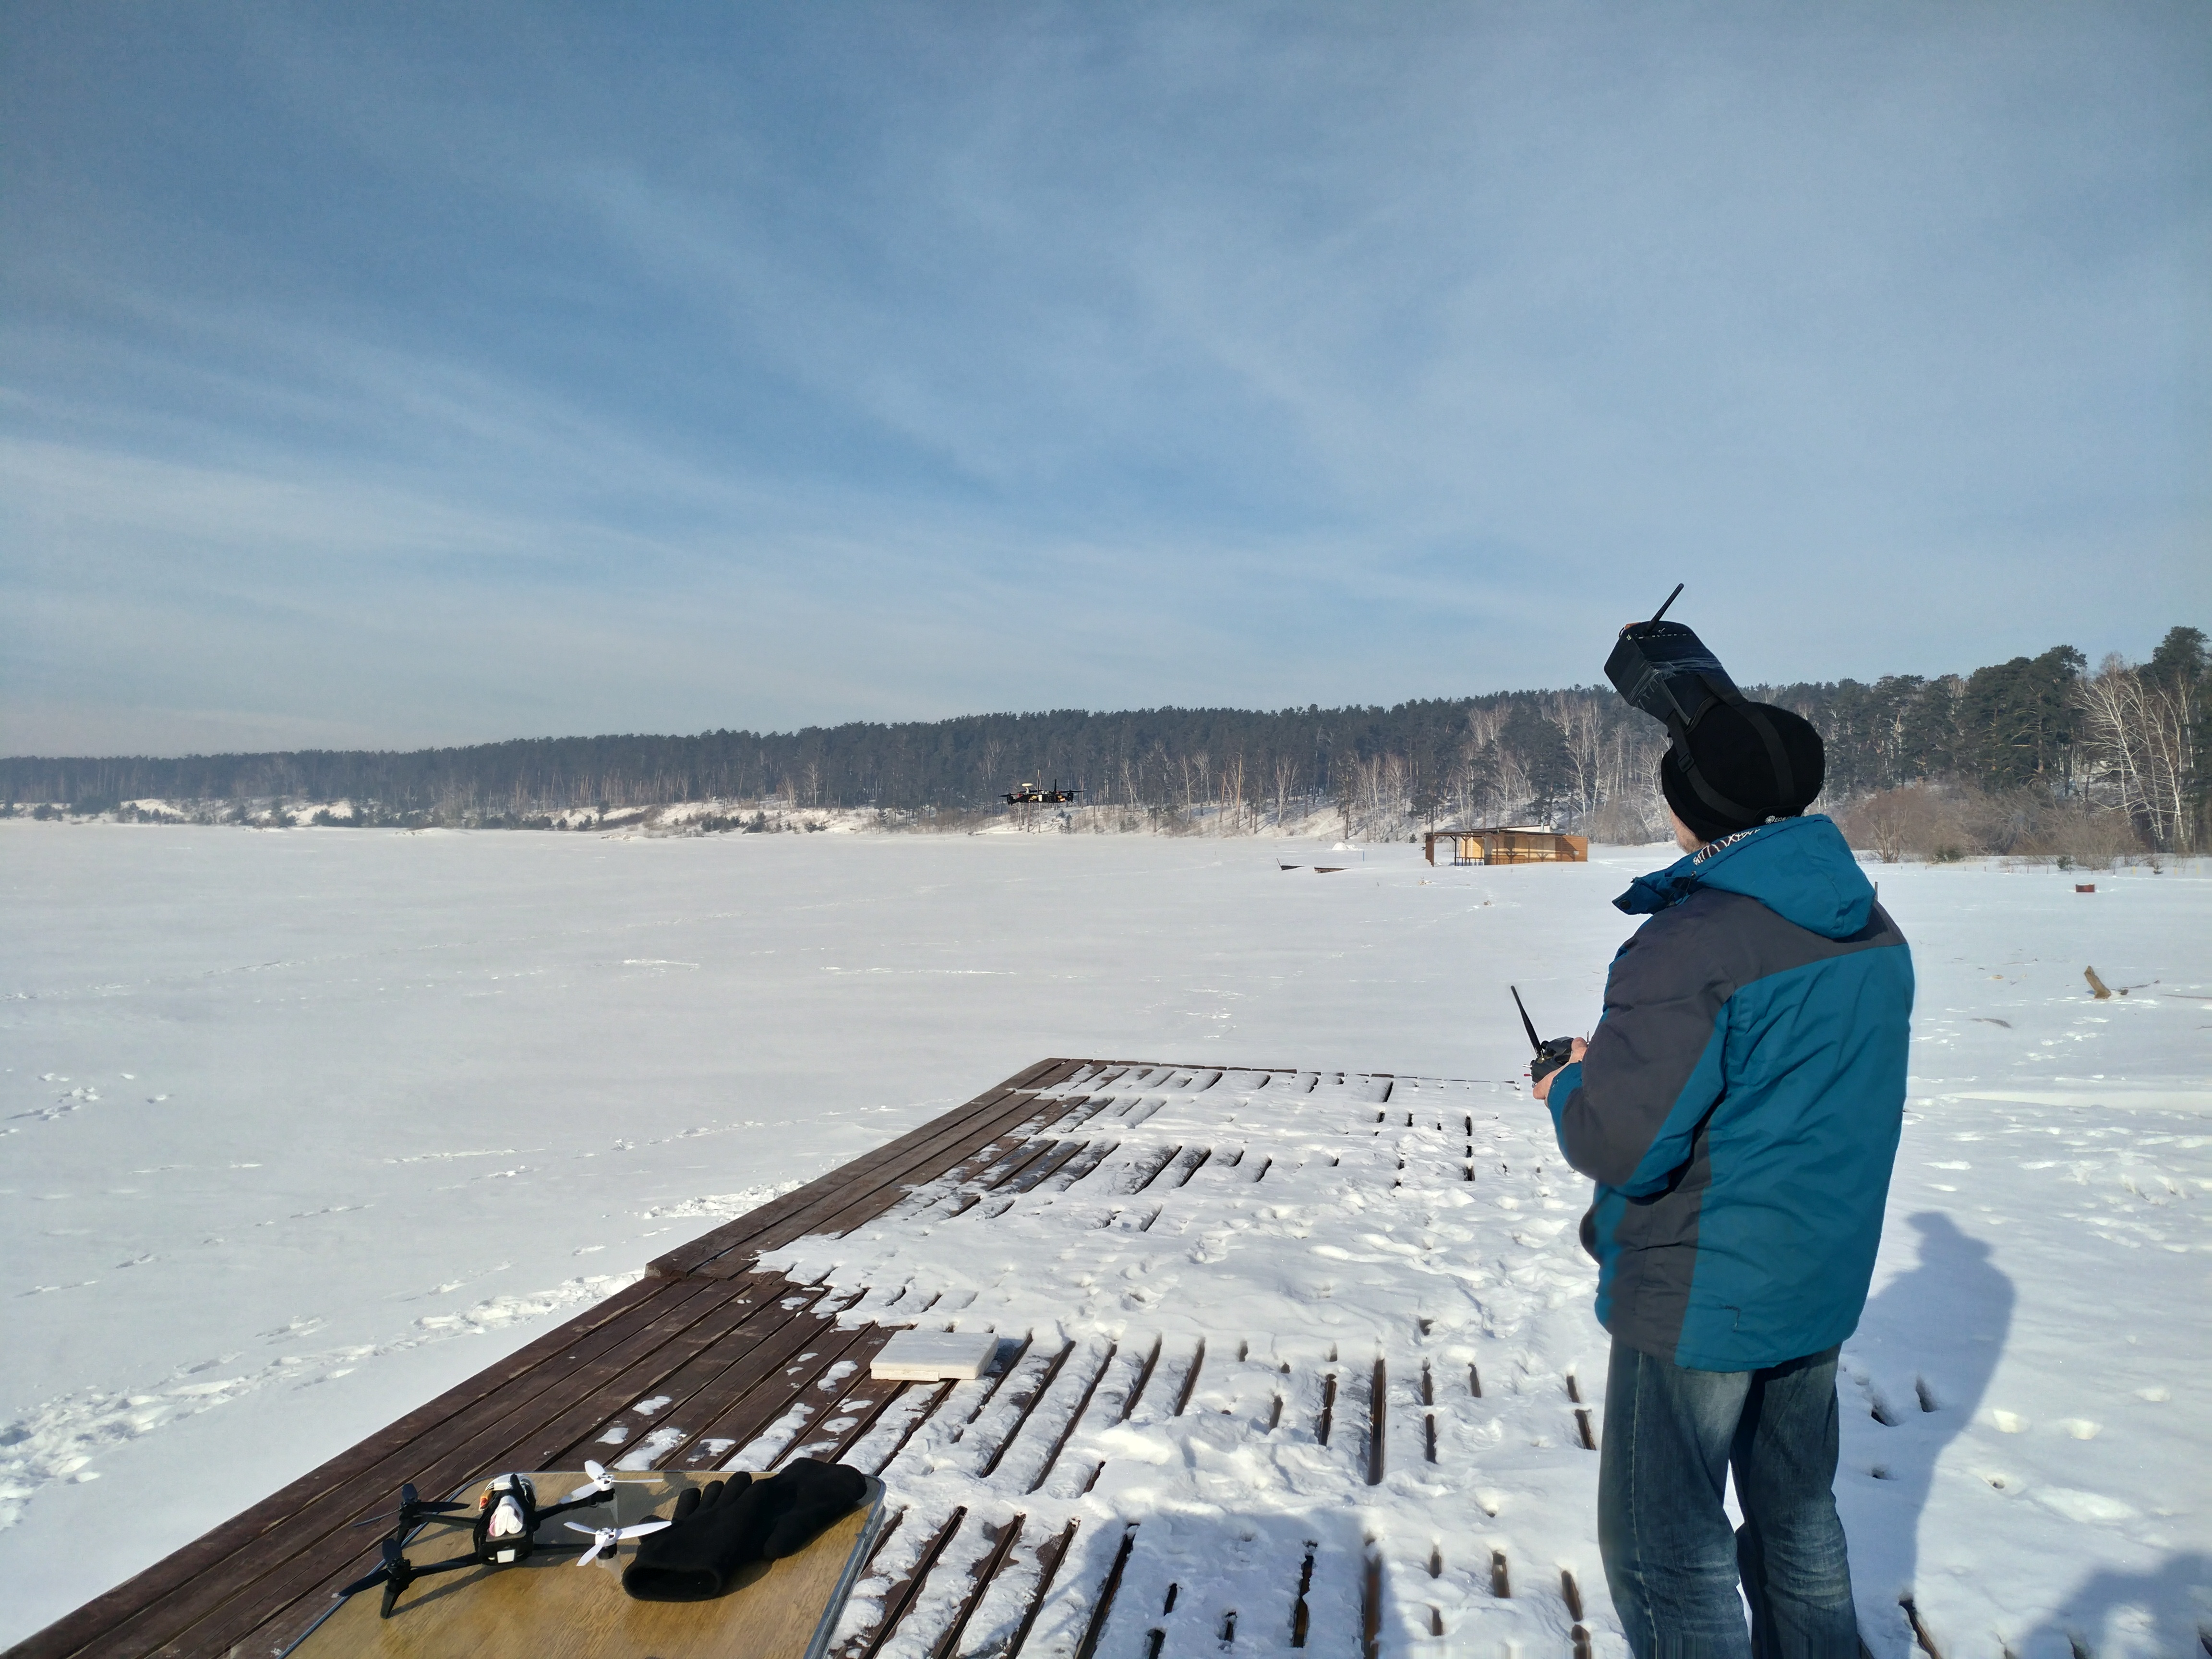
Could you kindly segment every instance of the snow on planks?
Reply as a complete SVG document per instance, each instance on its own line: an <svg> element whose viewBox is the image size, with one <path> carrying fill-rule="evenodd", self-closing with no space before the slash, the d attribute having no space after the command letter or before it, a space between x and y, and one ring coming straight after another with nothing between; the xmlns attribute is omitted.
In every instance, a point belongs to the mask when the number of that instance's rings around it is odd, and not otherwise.
<svg viewBox="0 0 2212 1659"><path fill-rule="evenodd" d="M1516 1642L1528 1656L1589 1650L1574 1583L1597 1565L1586 1536L1595 1458L1576 1365L1514 1336L1519 1310L1579 1297L1586 1274L1561 1255L1540 1119L1510 1088L1339 1073L1047 1060L872 1154L663 1256L649 1276L11 1650L11 1657L273 1651L297 1635L365 1559L355 1520L379 1512L401 1480L446 1492L501 1468L558 1467L589 1455L626 1468L772 1469L796 1455L844 1461L888 1481L893 1510L837 1637L841 1656L1148 1655L1196 1650L1466 1651L1468 1643ZM1370 1315L1328 1341L1329 1320L1247 1295L1231 1273L1210 1294L1209 1237L1252 1206L1307 1215L1330 1252L1389 1209L1435 1228L1480 1195L1490 1208L1473 1258L1404 1294L1360 1297ZM1001 1236L1022 1250L1064 1231L1068 1255L1131 1272L1168 1252L1187 1261L1164 1302L1136 1283L1119 1319L1026 1317L932 1267L945 1248ZM999 1363L974 1382L918 1384L870 1376L869 1359L900 1326L1000 1332ZM1226 1478L1201 1502L1152 1479L1166 1457L1273 1466L1263 1498ZM848 1239L854 1261L796 1272L762 1256ZM1487 1273L1498 1295L1465 1293Z"/></svg>
<svg viewBox="0 0 2212 1659"><path fill-rule="evenodd" d="M1580 1589L1599 1569L1591 1538L1602 1340L1587 1314L1592 1273L1572 1237L1583 1189L1560 1164L1546 1117L1511 1086L1377 1076L1129 1065L1085 1069L1038 1091L1066 1103L1019 1143L947 1170L865 1223L765 1250L757 1264L854 1297L842 1318L1000 1333L1006 1353L994 1374L892 1410L839 1455L886 1480L901 1522L881 1542L838 1633L844 1657L1282 1652L1618 1652L1608 1607L1584 1608Z"/></svg>

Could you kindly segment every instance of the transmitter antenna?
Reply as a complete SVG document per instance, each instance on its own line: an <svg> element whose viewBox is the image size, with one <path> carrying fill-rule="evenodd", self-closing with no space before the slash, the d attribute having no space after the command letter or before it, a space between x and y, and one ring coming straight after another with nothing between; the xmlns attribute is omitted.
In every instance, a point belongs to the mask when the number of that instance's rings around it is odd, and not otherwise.
<svg viewBox="0 0 2212 1659"><path fill-rule="evenodd" d="M1541 1054L1543 1046L1520 998L1516 988L1509 986L1522 1019L1524 1027L1534 1050Z"/></svg>

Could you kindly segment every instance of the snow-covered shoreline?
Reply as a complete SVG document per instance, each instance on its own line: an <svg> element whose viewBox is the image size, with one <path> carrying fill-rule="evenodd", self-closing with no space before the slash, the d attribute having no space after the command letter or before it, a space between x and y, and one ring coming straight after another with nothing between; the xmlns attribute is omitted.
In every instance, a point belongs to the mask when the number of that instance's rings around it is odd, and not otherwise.
<svg viewBox="0 0 2212 1659"><path fill-rule="evenodd" d="M18 821L0 823L0 1146L10 1340L0 1364L0 1481L18 1519L0 1533L0 1640L22 1635L529 1336L688 1231L848 1158L1049 1052L1328 1066L1503 1081L1523 1062L1503 982L1515 979L1545 1024L1579 1030L1595 1018L1606 960L1631 926L1606 901L1664 849L1597 849L1588 866L1432 870L1403 843L1326 857L1331 843L1168 836L233 835ZM2108 1616L2083 1638L2099 1655L2160 1651L2211 1572L2212 1408L2204 1398L2212 1009L2212 881L2192 871L2101 872L2084 895L2069 872L1975 864L1876 871L1919 963L1912 1109L1870 1315L1851 1352L1844 1498L1865 1598L1911 1592L1948 1656L2014 1649L2085 1596ZM1911 1539L1883 1523L1911 1482L1925 1500ZM2092 1000L2085 966L2129 995ZM1322 879L1284 862L1349 862Z"/></svg>

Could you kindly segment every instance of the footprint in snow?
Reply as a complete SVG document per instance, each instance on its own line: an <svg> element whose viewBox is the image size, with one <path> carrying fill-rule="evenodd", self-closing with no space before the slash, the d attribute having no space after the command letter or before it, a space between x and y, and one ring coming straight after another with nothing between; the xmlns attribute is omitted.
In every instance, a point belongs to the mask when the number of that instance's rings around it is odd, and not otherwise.
<svg viewBox="0 0 2212 1659"><path fill-rule="evenodd" d="M2076 1523L2115 1522L2132 1518L2139 1513L2132 1505L2100 1493L2057 1486L2039 1486L2032 1495L2036 1501Z"/></svg>

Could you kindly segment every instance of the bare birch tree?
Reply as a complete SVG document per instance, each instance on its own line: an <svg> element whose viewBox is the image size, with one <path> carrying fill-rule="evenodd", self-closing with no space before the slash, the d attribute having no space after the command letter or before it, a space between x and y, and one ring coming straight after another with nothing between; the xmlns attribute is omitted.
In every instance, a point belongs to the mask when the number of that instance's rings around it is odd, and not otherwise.
<svg viewBox="0 0 2212 1659"><path fill-rule="evenodd" d="M2160 851L2185 852L2195 849L2198 687L2187 677L2154 678L2116 654L2106 657L2096 673L2081 679L2078 690L2092 770L2091 799L2130 817L2149 846Z"/></svg>

